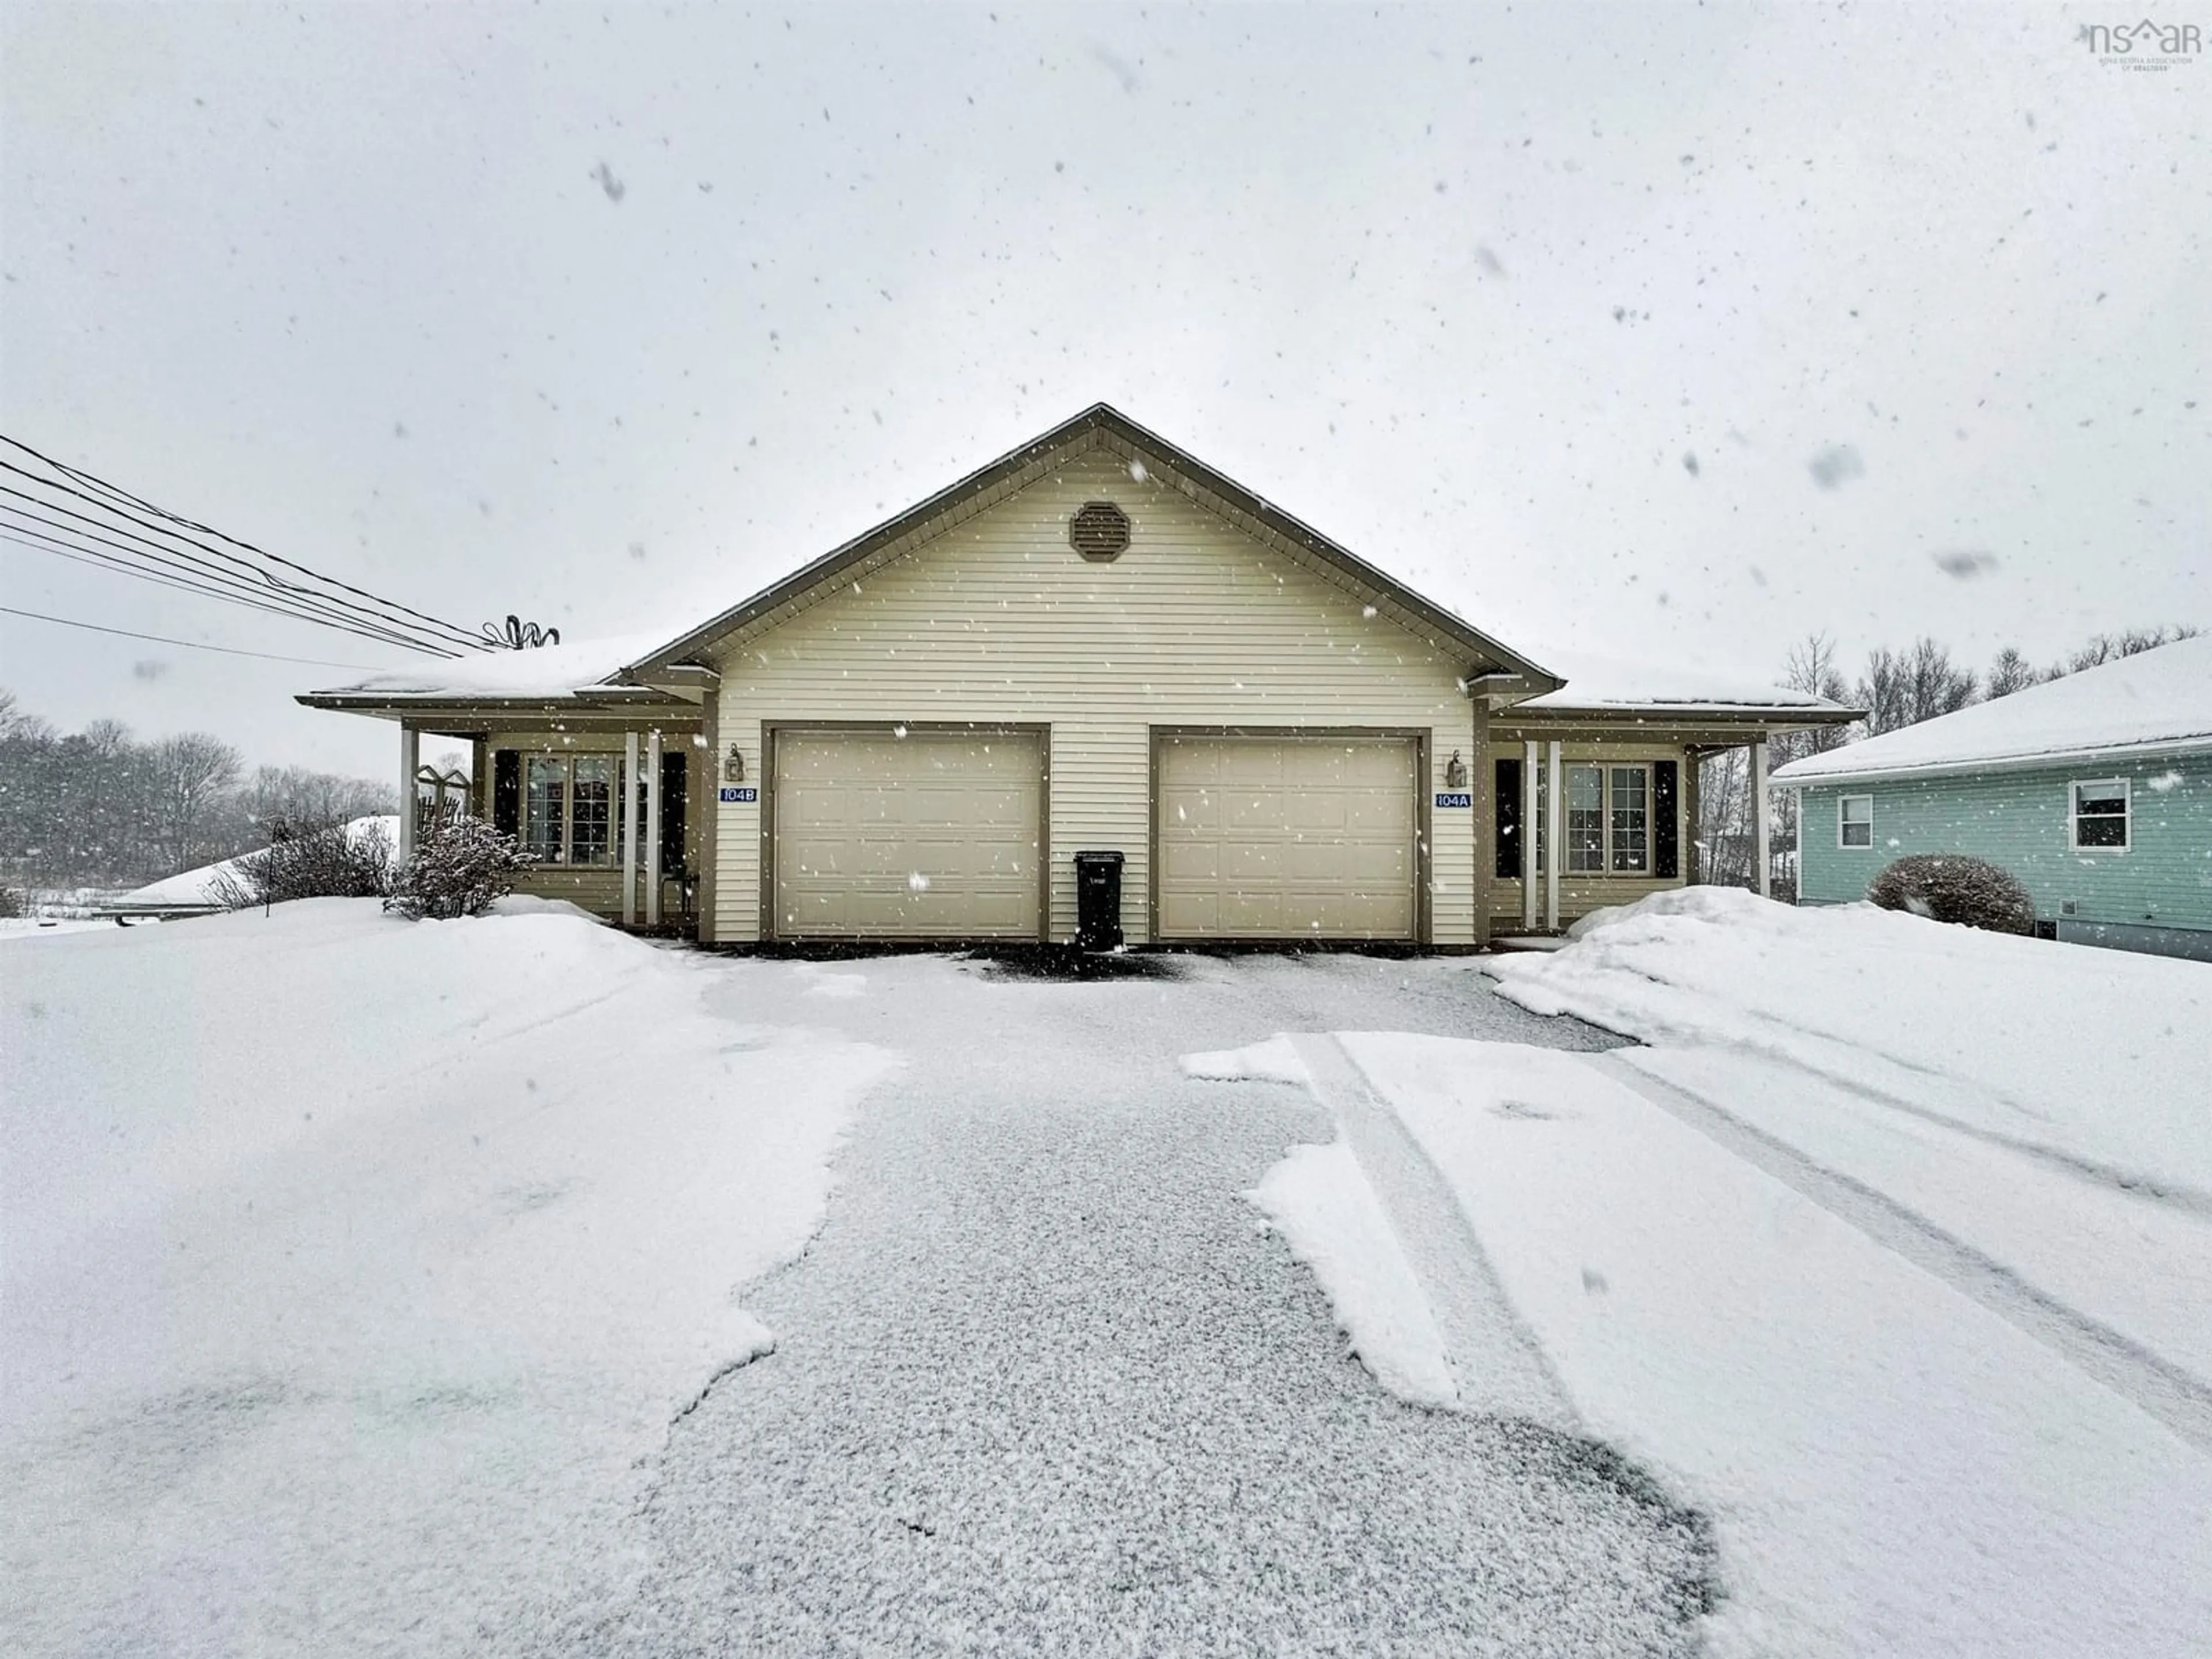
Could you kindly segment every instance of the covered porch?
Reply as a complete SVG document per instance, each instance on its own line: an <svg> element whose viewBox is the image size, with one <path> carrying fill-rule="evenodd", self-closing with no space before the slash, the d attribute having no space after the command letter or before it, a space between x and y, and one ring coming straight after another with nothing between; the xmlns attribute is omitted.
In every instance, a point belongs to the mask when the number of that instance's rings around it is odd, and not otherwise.
<svg viewBox="0 0 2212 1659"><path fill-rule="evenodd" d="M441 818L458 815L483 817L516 839L536 862L515 884L516 891L571 902L626 927L692 938L713 900L712 810L720 775L712 748L712 674L697 670L650 685L589 684L562 695L465 697L365 692L313 693L300 701L390 720L397 728L396 773L402 801L398 854L408 860ZM465 771L447 763L453 746L468 756Z"/></svg>

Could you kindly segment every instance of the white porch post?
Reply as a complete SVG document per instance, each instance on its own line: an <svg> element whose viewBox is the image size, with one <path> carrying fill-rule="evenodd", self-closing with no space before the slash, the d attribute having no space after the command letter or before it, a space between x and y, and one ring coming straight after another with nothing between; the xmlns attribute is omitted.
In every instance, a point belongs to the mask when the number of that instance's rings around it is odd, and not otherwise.
<svg viewBox="0 0 2212 1659"><path fill-rule="evenodd" d="M1560 902L1560 878L1563 859L1565 816L1561 740L1553 739L1547 744L1547 853L1546 860L1546 929L1555 933L1559 927Z"/></svg>
<svg viewBox="0 0 2212 1659"><path fill-rule="evenodd" d="M1768 744L1763 738L1750 745L1750 778L1753 811L1755 868L1755 890L1763 897L1771 896L1771 812L1768 785Z"/></svg>
<svg viewBox="0 0 2212 1659"><path fill-rule="evenodd" d="M621 784L623 802L622 914L624 927L636 925L637 850L639 836L637 787L639 764L638 734L634 729L625 732L624 763Z"/></svg>
<svg viewBox="0 0 2212 1659"><path fill-rule="evenodd" d="M662 805L660 789L663 752L663 734L657 727L649 733L645 777L646 790L644 836L646 881L645 921L648 928L659 926L661 915L661 824Z"/></svg>
<svg viewBox="0 0 2212 1659"><path fill-rule="evenodd" d="M1525 931L1534 933L1538 923L1538 884L1540 874L1536 856L1537 842L1543 838L1537 816L1540 745L1535 740L1525 742L1522 785L1522 922Z"/></svg>
<svg viewBox="0 0 2212 1659"><path fill-rule="evenodd" d="M402 723L400 736L400 800L398 854L403 864L415 855L416 839L416 775L419 766L419 733L414 726Z"/></svg>

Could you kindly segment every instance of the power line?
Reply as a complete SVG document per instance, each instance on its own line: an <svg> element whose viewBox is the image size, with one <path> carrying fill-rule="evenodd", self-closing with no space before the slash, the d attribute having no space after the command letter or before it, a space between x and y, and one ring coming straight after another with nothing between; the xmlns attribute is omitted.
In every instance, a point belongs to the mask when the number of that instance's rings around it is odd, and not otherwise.
<svg viewBox="0 0 2212 1659"><path fill-rule="evenodd" d="M200 566L204 561L148 540L148 532L179 542L210 559L241 568L251 578L301 604L313 603L379 628L435 640L442 654L455 654L454 647L489 649L489 643L458 625L336 578L157 506L90 473L59 462L16 439L0 434L0 441L71 482L58 482L2 461L0 467L125 522L124 526L93 519L56 502L9 491L40 507L155 547L168 556ZM193 538L170 526L213 538L252 556L250 560ZM321 592L279 575L266 567L276 566L335 592ZM162 522L147 522L141 513Z"/></svg>
<svg viewBox="0 0 2212 1659"><path fill-rule="evenodd" d="M19 532L12 526L0 526L0 541L86 564L94 568L131 574L147 582L179 591L222 599L239 605L289 619L325 623L325 618L258 598L230 594L186 578L140 568L107 554L60 544L27 532ZM428 648L412 641L364 629L346 627L342 630L375 643L394 645L419 652ZM436 653L449 659L458 653L442 652Z"/></svg>
<svg viewBox="0 0 2212 1659"><path fill-rule="evenodd" d="M403 617L368 609L344 598L309 588L252 566L248 561L118 512L123 525L96 518L2 483L0 493L28 503L47 514L58 514L76 522L65 525L0 501L0 511L30 519L45 529L92 541L166 566L189 565L196 575L248 590L259 598L282 596L288 603L349 622L367 623L398 642L453 656L465 638L440 638ZM2 460L0 470L98 506L80 492L59 486ZM191 552L154 539L146 530L182 543ZM121 543L95 532L106 532L126 539ZM427 636L431 646L419 644Z"/></svg>
<svg viewBox="0 0 2212 1659"><path fill-rule="evenodd" d="M167 511L108 482L46 455L18 440L0 434L0 441L31 456L70 479L98 493L94 496L67 485L40 481L124 518L132 518L131 508L227 543L257 558L301 574L311 580L356 596L386 610L398 612L481 647L485 643L453 624L318 571L307 565L273 554L212 527ZM222 557L236 559L159 525L146 526ZM22 471L10 465L9 471Z"/></svg>
<svg viewBox="0 0 2212 1659"><path fill-rule="evenodd" d="M449 646L427 643L394 627L357 622L349 615L331 612L314 604L313 596L296 596L288 589L265 589L226 574L204 574L194 568L162 560L136 548L33 518L38 530L0 520L0 535L20 545L256 609L330 627L377 641L451 659L461 654ZM94 540L118 551L104 551L83 543ZM0 512L11 511L3 502Z"/></svg>
<svg viewBox="0 0 2212 1659"><path fill-rule="evenodd" d="M367 665L299 658L185 641L129 630L0 605L0 613L138 640L227 654L298 665L334 667L372 672Z"/></svg>

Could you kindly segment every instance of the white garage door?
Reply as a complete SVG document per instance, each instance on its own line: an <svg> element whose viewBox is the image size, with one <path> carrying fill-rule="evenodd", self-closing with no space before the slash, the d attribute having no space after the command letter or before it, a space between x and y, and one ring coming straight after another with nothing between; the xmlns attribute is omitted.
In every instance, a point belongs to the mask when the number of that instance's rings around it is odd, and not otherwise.
<svg viewBox="0 0 2212 1659"><path fill-rule="evenodd" d="M1158 925L1162 939L1413 939L1415 933L1418 850L1417 747L1413 739L1193 738L1163 739L1158 751Z"/></svg>
<svg viewBox="0 0 2212 1659"><path fill-rule="evenodd" d="M1043 763L1040 733L941 733L909 731L903 738L890 732L778 732L775 742L773 932L777 938L852 937L932 939L1037 938L1040 933L1040 856Z"/></svg>

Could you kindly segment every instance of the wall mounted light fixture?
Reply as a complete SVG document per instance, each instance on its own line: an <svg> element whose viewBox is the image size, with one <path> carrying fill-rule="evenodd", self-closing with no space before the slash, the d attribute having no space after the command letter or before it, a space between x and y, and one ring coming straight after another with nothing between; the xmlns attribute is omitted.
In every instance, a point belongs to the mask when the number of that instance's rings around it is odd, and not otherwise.
<svg viewBox="0 0 2212 1659"><path fill-rule="evenodd" d="M723 766L724 781L732 783L742 783L745 775L744 762L739 746L733 743L729 747Z"/></svg>
<svg viewBox="0 0 2212 1659"><path fill-rule="evenodd" d="M1446 763L1444 779L1446 789L1456 791L1467 788L1468 781L1468 769L1460 751L1455 749Z"/></svg>

